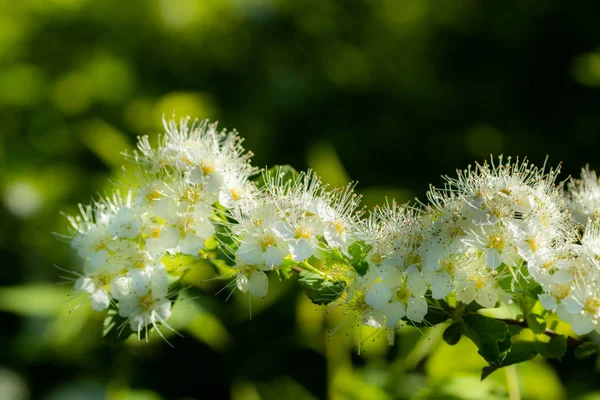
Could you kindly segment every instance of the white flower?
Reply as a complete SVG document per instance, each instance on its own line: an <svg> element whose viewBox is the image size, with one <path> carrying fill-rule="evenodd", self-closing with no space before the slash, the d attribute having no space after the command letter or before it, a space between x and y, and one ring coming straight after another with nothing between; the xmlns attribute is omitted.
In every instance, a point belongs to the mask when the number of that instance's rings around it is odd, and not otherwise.
<svg viewBox="0 0 600 400"><path fill-rule="evenodd" d="M571 179L568 185L569 203L569 207L576 221L583 225L587 225L588 219L599 213L600 209L600 181L597 177L595 171L590 171L587 165L581 170L581 179Z"/></svg>
<svg viewBox="0 0 600 400"><path fill-rule="evenodd" d="M268 277L263 271L259 270L254 266L242 264L238 266L239 270L238 274L236 276L236 286L243 293L249 293L258 297L265 297L268 290Z"/></svg>
<svg viewBox="0 0 600 400"><path fill-rule="evenodd" d="M141 269L134 269L126 275L115 279L111 286L111 292L114 298L119 301L118 307L119 315L128 319L131 329L138 333L140 339L141 331L149 325L153 326L162 337L157 327L157 322L172 330L166 321L171 315L171 300L167 299L168 289L168 277L164 264L156 263Z"/></svg>

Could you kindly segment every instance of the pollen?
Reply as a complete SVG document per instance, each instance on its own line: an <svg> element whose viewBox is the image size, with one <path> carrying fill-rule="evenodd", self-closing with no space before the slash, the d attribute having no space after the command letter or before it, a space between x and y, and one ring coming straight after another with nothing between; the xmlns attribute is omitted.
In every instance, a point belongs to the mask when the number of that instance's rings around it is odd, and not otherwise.
<svg viewBox="0 0 600 400"><path fill-rule="evenodd" d="M405 286L401 287L396 291L394 295L397 301L399 302L406 303L408 300L410 296L410 292Z"/></svg>
<svg viewBox="0 0 600 400"><path fill-rule="evenodd" d="M480 276L473 276L468 278L468 281L472 282L477 289L481 289L485 286L485 282L486 283L484 278Z"/></svg>
<svg viewBox="0 0 600 400"><path fill-rule="evenodd" d="M144 310L148 310L153 305L154 301L154 300L151 294L147 294L139 299L139 307Z"/></svg>
<svg viewBox="0 0 600 400"><path fill-rule="evenodd" d="M232 195L233 200L237 201L238 200L241 198L239 191L235 188L232 188L230 191L231 197Z"/></svg>
<svg viewBox="0 0 600 400"><path fill-rule="evenodd" d="M163 196L162 195L157 189L155 189L146 194L146 196L147 200L152 201L154 201L159 199Z"/></svg>
<svg viewBox="0 0 600 400"><path fill-rule="evenodd" d="M197 203L201 198L202 197L200 193L192 188L188 188L185 193L185 197L183 197L193 203Z"/></svg>
<svg viewBox="0 0 600 400"><path fill-rule="evenodd" d="M456 270L456 264L448 260L444 260L441 264L441 269L451 275L453 275Z"/></svg>
<svg viewBox="0 0 600 400"><path fill-rule="evenodd" d="M310 229L303 227L297 227L295 231L295 239L310 239L311 237L311 233Z"/></svg>
<svg viewBox="0 0 600 400"><path fill-rule="evenodd" d="M501 236L497 235L491 235L493 236L489 236L488 241L489 239L488 246L491 248L493 248L497 250L501 250L503 249L505 244L504 240Z"/></svg>
<svg viewBox="0 0 600 400"><path fill-rule="evenodd" d="M529 245L531 249L531 251L535 253L539 248L539 245L535 239L536 238L530 238L526 240L525 240Z"/></svg>
<svg viewBox="0 0 600 400"><path fill-rule="evenodd" d="M585 311L593 315L596 315L600 309L600 301L598 298L594 297L587 300L584 306Z"/></svg>
<svg viewBox="0 0 600 400"><path fill-rule="evenodd" d="M338 222L335 222L333 225L339 235L342 235L346 230L342 223Z"/></svg>
<svg viewBox="0 0 600 400"><path fill-rule="evenodd" d="M564 284L562 285L558 285L552 290L550 294L558 300L562 300L568 296L571 292L572 290L570 285L568 284Z"/></svg>
<svg viewBox="0 0 600 400"><path fill-rule="evenodd" d="M214 162L213 162L210 160L202 160L199 165L201 169L204 174L209 174L215 171L215 167Z"/></svg>
<svg viewBox="0 0 600 400"><path fill-rule="evenodd" d="M383 256L379 253L374 253L371 257L371 261L377 264L381 263L383 260Z"/></svg>
<svg viewBox="0 0 600 400"><path fill-rule="evenodd" d="M152 228L150 235L151 237L155 239L159 239L161 235L161 231L159 227L154 227L156 228Z"/></svg>
<svg viewBox="0 0 600 400"><path fill-rule="evenodd" d="M263 252L267 250L265 249L270 246L274 246L276 243L276 239L273 235L269 234L268 234L263 235L263 236L259 242L259 244L262 248Z"/></svg>

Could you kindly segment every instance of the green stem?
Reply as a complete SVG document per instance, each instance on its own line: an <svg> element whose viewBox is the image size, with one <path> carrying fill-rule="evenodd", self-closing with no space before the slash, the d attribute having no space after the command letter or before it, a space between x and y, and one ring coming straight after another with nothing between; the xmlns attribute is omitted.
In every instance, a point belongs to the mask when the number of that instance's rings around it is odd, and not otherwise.
<svg viewBox="0 0 600 400"><path fill-rule="evenodd" d="M520 393L519 382L516 367L516 365L511 365L504 368L505 372L506 382L509 398L509 400L520 400L521 398Z"/></svg>
<svg viewBox="0 0 600 400"><path fill-rule="evenodd" d="M306 261L304 261L299 264L299 265L306 270L311 272L316 273L322 276L326 279L328 280L331 279L329 275L326 273L316 268L310 264Z"/></svg>

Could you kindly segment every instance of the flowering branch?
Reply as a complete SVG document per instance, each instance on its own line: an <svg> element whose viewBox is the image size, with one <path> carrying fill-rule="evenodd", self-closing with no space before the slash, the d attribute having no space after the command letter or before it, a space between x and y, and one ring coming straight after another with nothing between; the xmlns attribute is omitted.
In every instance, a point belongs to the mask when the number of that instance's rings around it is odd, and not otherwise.
<svg viewBox="0 0 600 400"><path fill-rule="evenodd" d="M282 280L297 276L299 285L316 304L337 303L357 315L365 325L387 331L392 341L396 328L404 324L427 327L453 319L443 338L454 345L463 335L472 340L490 365L483 376L498 368L541 355L560 358L568 343L576 345L582 342L547 330L544 317L531 311L536 308L543 314L555 314L579 336L598 329L600 316L600 217L600 180L586 166L580 180L570 180L566 189L556 181L560 168L536 167L525 159L498 158L457 171L457 177L446 177L443 188L430 187L426 203L400 205L392 201L366 215L352 184L335 190L323 184L314 172L298 173L290 167L280 167L258 173L236 132L218 131L213 123L185 120L164 122L166 132L153 147L147 137L139 138L137 151L126 155L138 175L125 195L118 192L80 208L79 216L69 216L69 233L65 236L82 259L82 272L74 272L75 291L89 294L93 310L108 311L122 336L135 332L140 340L152 328L167 340L159 328L174 330L168 323L183 272L169 266L176 257L204 258L235 275L233 285L242 292L265 298L269 285L268 274L275 270ZM476 312L481 308L491 308L514 300L526 317L524 321L491 319ZM529 344L516 338L520 327L550 336L550 344ZM447 301L457 302L458 308L449 310Z"/></svg>

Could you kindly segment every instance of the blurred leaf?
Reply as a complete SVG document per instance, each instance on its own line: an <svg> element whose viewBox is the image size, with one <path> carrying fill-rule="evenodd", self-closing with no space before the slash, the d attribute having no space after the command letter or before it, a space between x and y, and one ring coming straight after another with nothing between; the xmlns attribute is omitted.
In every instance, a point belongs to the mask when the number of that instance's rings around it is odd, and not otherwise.
<svg viewBox="0 0 600 400"><path fill-rule="evenodd" d="M307 155L309 167L315 171L320 176L324 183L337 187L345 186L349 183L350 179L337 154L333 146L326 142L315 142L308 150Z"/></svg>
<svg viewBox="0 0 600 400"><path fill-rule="evenodd" d="M600 343L592 342L585 342L576 347L574 352L576 359L583 359L599 353L600 351Z"/></svg>
<svg viewBox="0 0 600 400"><path fill-rule="evenodd" d="M28 284L28 285L5 287L0 288L0 310L14 313L22 316L35 317L53 317L62 309L66 307L65 303L69 300L69 291L68 287L49 284Z"/></svg>
<svg viewBox="0 0 600 400"><path fill-rule="evenodd" d="M124 134L101 119L94 119L85 122L80 126L81 132L81 138L85 145L108 166L117 169L123 164L124 159L120 152L127 150L131 147L128 139Z"/></svg>
<svg viewBox="0 0 600 400"><path fill-rule="evenodd" d="M462 335L461 330L461 324L460 322L456 322L452 324L444 331L443 336L444 341L450 345L456 345L459 341Z"/></svg>
<svg viewBox="0 0 600 400"><path fill-rule="evenodd" d="M338 299L345 289L346 285L344 281L335 281L327 280L322 276L314 272L302 271L298 282L301 288L305 290L306 293L313 303L320 305L326 305Z"/></svg>
<svg viewBox="0 0 600 400"><path fill-rule="evenodd" d="M526 319L529 329L531 329L534 333L539 334L543 334L546 330L546 323L545 319L541 316L537 314L533 313L528 313Z"/></svg>
<svg viewBox="0 0 600 400"><path fill-rule="evenodd" d="M477 314L464 316L461 328L461 332L472 340L478 348L478 353L487 361L491 364L498 364L502 362L510 349L511 344L511 340L507 325L503 322Z"/></svg>
<svg viewBox="0 0 600 400"><path fill-rule="evenodd" d="M565 336L561 335L555 335L550 338L550 341L546 343L542 342L537 342L537 348L539 353L543 356L547 358L561 358L565 353L567 349L567 340Z"/></svg>
<svg viewBox="0 0 600 400"><path fill-rule="evenodd" d="M498 364L488 366L483 368L481 378L483 380L493 372L498 369L510 365L519 363L533 359L538 353L537 342L519 341L515 341L512 345L510 351L502 361Z"/></svg>

